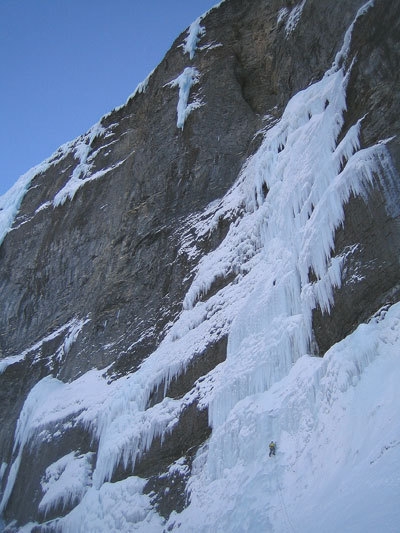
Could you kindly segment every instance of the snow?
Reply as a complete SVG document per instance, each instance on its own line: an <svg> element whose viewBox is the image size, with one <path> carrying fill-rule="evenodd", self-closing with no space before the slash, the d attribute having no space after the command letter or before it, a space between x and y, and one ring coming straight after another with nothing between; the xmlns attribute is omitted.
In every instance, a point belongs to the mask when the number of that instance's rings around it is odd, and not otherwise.
<svg viewBox="0 0 400 533"><path fill-rule="evenodd" d="M91 181L101 178L112 170L120 166L125 160L120 161L108 168L102 169L96 172L92 173L93 161L96 154L92 152L92 146L95 139L99 137L105 137L108 131L102 126L100 121L91 128L87 133L76 140L73 145L73 154L77 162L70 178L61 190L55 196L53 202L54 207L64 204L68 199L72 200L79 189L84 185ZM103 145L102 149L106 148Z"/></svg>
<svg viewBox="0 0 400 533"><path fill-rule="evenodd" d="M71 349L72 345L74 344L82 330L83 326L90 320L88 319L81 320L75 318L68 324L69 330L65 337L63 344L60 349L57 355L59 359L63 359L67 355Z"/></svg>
<svg viewBox="0 0 400 533"><path fill-rule="evenodd" d="M88 321L90 319L82 319L74 318L62 326L61 326L56 330L43 338L19 354L6 357L0 360L0 375L8 368L6 367L24 360L29 355L39 351L44 344L54 339L63 334L66 335L63 343L55 355L57 359L61 360L69 351L72 345L76 340L83 327Z"/></svg>
<svg viewBox="0 0 400 533"><path fill-rule="evenodd" d="M5 371L7 367L19 362L23 360L27 354L29 352L25 351L23 353L16 355L7 357L0 360L0 374L1 374Z"/></svg>
<svg viewBox="0 0 400 533"><path fill-rule="evenodd" d="M15 435L13 452L15 458L11 466L3 496L0 505L0 511L4 509L11 494L18 472L24 448L36 438L41 430L47 426L54 427L56 422L65 420L74 413L81 413L88 405L100 403L106 394L106 384L99 371L91 371L72 383L66 384L50 376L45 377L31 390L18 419Z"/></svg>
<svg viewBox="0 0 400 533"><path fill-rule="evenodd" d="M313 356L312 310L318 306L326 313L332 308L334 290L342 284L342 270L357 244L337 255L334 250L334 233L344 221L344 206L352 194L366 198L373 187L380 187L389 199L396 180L384 139L369 147L361 147L362 117L343 132L349 70L339 57L322 79L292 97L280 120L264 129L264 140L256 153L248 160L230 191L203 212L190 216L181 229L181 247L178 253L193 259L201 257L198 241L215 229L221 220L232 221L224 241L198 262L178 320L170 326L162 342L135 373L109 382L104 371L90 371L68 384L49 376L40 381L30 392L19 417L12 460L0 509L4 509L12 490L26 447L35 447L44 434L49 441L58 437L61 426L82 426L90 432L98 457L85 459L76 451L48 466L43 484L45 492L41 505L45 509L74 500L77 506L56 524L60 531L180 531L274 532L398 531L400 484L399 382L400 376L400 303L384 309L321 357ZM190 505L164 522L151 507L149 496L142 494L145 481L134 476L110 483L118 463L131 468L157 437L164 438L176 425L182 412L194 400L208 409L212 435L196 455L188 487ZM152 391L164 388L212 343L228 335L227 359L196 384L182 399L166 398L148 408ZM191 86L198 81L198 71L188 67L170 86L179 86L178 125L182 129L192 104L188 104ZM90 176L89 137L82 138L75 151L83 175ZM347 31L340 58L347 57L352 31ZM270 439L277 441L277 456L269 459L267 450ZM234 279L217 291L211 291L216 280ZM64 347L74 340L77 328L70 326ZM170 472L185 468L183 461L170 466ZM370 5L369 1L355 16L360 17ZM77 489L73 480L82 479Z"/></svg>
<svg viewBox="0 0 400 533"><path fill-rule="evenodd" d="M6 471L8 464L4 462L3 461L0 467L0 484L2 480Z"/></svg>
<svg viewBox="0 0 400 533"><path fill-rule="evenodd" d="M177 127L183 130L186 119L193 110L202 106L203 105L200 100L196 99L192 103L188 104L191 87L199 82L199 72L193 67L186 67L182 73L178 77L167 84L167 86L174 87L179 87L179 97L177 107Z"/></svg>
<svg viewBox="0 0 400 533"><path fill-rule="evenodd" d="M280 25L287 17L289 13L289 12L288 8L284 7L279 10L277 20L277 24Z"/></svg>
<svg viewBox="0 0 400 533"><path fill-rule="evenodd" d="M129 100L138 94L142 94L146 92L149 83L151 78L155 71L155 69L153 69L147 76L143 81L138 84L134 92L128 99Z"/></svg>
<svg viewBox="0 0 400 533"><path fill-rule="evenodd" d="M82 503L64 518L59 521L57 531L64 533L97 533L103 531L111 532L130 531L137 531L151 533L160 533L163 529L163 519L152 510L149 496L141 494L146 481L135 477L131 477L117 483L104 483L99 490L89 489L83 498Z"/></svg>
<svg viewBox="0 0 400 533"><path fill-rule="evenodd" d="M138 83L138 84L132 94L130 94L125 103L115 108L109 113L104 116L103 119L109 117L113 112L118 111L120 110L130 102L137 95L146 93L150 81L156 69L155 67L146 77L145 79Z"/></svg>

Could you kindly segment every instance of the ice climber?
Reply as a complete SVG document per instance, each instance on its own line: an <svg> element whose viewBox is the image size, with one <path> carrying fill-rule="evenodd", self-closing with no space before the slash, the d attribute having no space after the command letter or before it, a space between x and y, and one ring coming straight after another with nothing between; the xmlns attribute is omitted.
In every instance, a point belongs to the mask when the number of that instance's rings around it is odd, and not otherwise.
<svg viewBox="0 0 400 533"><path fill-rule="evenodd" d="M269 456L275 455L276 449L276 443L273 441L271 441L269 445Z"/></svg>

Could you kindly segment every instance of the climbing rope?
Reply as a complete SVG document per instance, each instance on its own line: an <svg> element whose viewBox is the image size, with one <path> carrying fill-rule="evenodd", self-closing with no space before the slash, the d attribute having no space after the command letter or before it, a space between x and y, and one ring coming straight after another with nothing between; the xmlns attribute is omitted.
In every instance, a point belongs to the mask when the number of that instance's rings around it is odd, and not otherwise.
<svg viewBox="0 0 400 533"><path fill-rule="evenodd" d="M295 529L291 521L285 504L284 501L280 485L279 484L278 477L277 480L277 485L281 503L282 509L283 507L284 512L287 522L289 525L291 530L295 533Z"/></svg>

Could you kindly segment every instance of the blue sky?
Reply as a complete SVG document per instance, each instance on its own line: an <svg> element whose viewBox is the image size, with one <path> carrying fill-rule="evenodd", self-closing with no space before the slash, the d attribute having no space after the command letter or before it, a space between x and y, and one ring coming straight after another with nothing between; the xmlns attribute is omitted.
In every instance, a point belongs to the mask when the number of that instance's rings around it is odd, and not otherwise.
<svg viewBox="0 0 400 533"><path fill-rule="evenodd" d="M216 4L217 0L0 0L0 195L5 193L22 174L51 155L59 146L83 133L103 115L124 102L134 89L161 60L177 36L197 17Z"/></svg>

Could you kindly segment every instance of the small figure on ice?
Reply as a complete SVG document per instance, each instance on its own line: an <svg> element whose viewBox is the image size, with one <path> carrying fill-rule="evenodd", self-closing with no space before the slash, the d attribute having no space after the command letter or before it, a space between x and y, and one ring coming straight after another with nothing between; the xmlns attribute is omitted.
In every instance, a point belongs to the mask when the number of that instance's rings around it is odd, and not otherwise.
<svg viewBox="0 0 400 533"><path fill-rule="evenodd" d="M274 456L275 456L276 448L276 443L273 441L271 441L269 445L269 457Z"/></svg>

